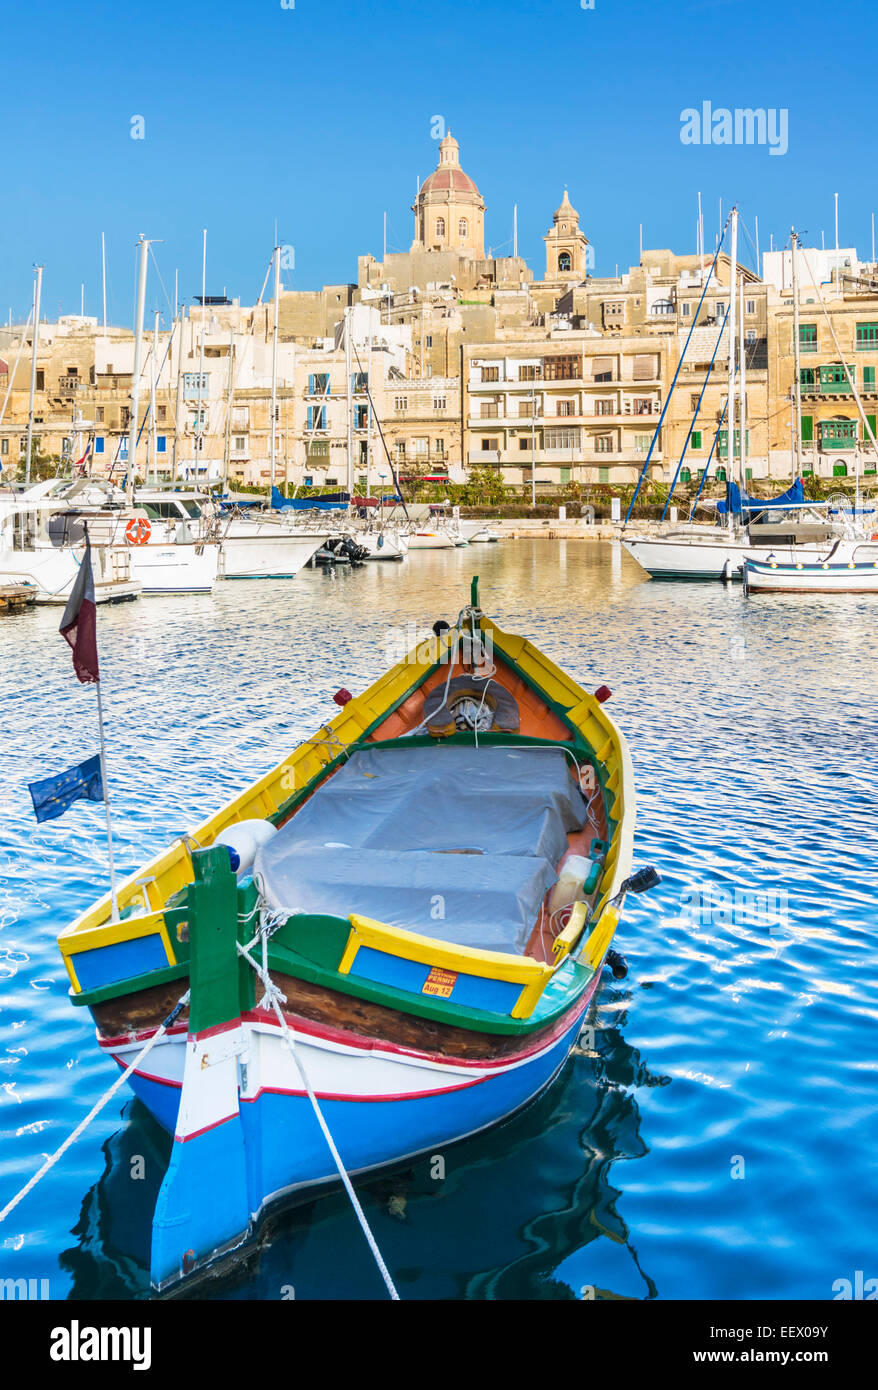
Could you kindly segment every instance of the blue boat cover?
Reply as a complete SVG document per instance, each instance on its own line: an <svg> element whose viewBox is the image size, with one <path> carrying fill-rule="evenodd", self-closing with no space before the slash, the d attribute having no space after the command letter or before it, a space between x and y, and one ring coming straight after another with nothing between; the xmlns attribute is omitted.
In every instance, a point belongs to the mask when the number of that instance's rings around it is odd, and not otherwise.
<svg viewBox="0 0 878 1390"><path fill-rule="evenodd" d="M580 829L586 821L586 806L565 754L557 748L439 745L425 748L368 749L357 752L297 812L259 852L253 869L263 895L277 910L342 916L357 913L442 940L487 949L523 952L547 890L556 880L556 866L568 846L567 832Z"/></svg>
<svg viewBox="0 0 878 1390"><path fill-rule="evenodd" d="M725 501L720 501L717 505L718 512L724 515L731 511L733 515L740 515L744 512L753 513L791 505L802 505L805 501L802 479L797 479L788 490L776 498L767 500L752 498L742 492L738 484L732 481L728 482Z"/></svg>
<svg viewBox="0 0 878 1390"><path fill-rule="evenodd" d="M316 495L312 500L306 497L289 499L285 498L277 487L273 486L271 490L271 506L273 510L291 510L304 511L308 510L329 511L338 511L347 509L350 500L348 493L337 493L321 495Z"/></svg>

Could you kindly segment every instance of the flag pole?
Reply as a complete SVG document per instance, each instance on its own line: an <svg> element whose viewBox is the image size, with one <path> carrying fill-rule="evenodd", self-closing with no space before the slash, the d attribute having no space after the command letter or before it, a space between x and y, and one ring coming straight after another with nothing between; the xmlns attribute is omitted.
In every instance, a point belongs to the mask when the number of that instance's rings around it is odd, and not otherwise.
<svg viewBox="0 0 878 1390"><path fill-rule="evenodd" d="M110 812L107 776L103 712L100 679L96 682L97 692L97 703L100 741L100 761L105 810L112 909L112 922L118 922L119 915Z"/></svg>
<svg viewBox="0 0 878 1390"><path fill-rule="evenodd" d="M97 705L99 729L101 778L105 810L111 899L111 920L115 922L119 921L119 913L112 834L107 775L104 724L97 638L97 625L95 625L95 654L97 658L98 675L95 681L97 697ZM88 526L84 525L87 549L87 558L90 565L90 539L88 535Z"/></svg>

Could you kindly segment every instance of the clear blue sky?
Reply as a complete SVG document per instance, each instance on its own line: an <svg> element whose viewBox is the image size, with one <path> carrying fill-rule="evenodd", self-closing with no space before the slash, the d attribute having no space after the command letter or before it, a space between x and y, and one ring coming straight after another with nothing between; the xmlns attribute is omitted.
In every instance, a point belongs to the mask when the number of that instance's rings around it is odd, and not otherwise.
<svg viewBox="0 0 878 1390"><path fill-rule="evenodd" d="M107 236L110 320L132 322L134 243L139 231L164 242L154 249L170 295L178 268L182 301L200 292L202 227L208 228L208 292L256 299L275 237L295 247L295 270L284 275L288 288L355 280L357 253L381 254L383 211L388 211L390 249L407 249L412 235L411 201L438 158L430 120L440 115L461 142L463 167L475 178L487 203L486 241L497 250L511 241L513 202L519 205L519 250L542 275L544 234L566 183L595 252L595 274L610 274L637 261L640 222L645 246L694 251L697 190L703 194L707 246L713 247L719 207L737 200L752 237L757 215L761 250L786 239L793 222L812 244L833 244L833 192L840 193L840 241L870 253L870 217L878 202L873 182L875 109L865 65L874 10L864 4L779 6L764 0L692 0L663 5L637 0L595 0L591 10L574 0L374 0L297 0L291 10L276 0L64 4L52 0L37 7L7 6L2 27L4 120L0 212L0 318L23 317L31 300L33 261L44 261L44 312L78 312L84 280L87 312L100 313L100 233ZM680 142L681 111L707 100L717 106L788 110L789 151L773 157L766 146L685 146ZM146 308L165 306L152 272ZM131 140L131 118L145 118L145 140ZM864 67L852 62L860 43Z"/></svg>

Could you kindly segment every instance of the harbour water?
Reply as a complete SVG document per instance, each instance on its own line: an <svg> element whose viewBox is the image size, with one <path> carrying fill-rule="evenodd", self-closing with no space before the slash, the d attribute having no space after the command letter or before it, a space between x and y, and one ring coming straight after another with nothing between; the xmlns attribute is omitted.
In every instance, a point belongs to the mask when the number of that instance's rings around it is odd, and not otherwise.
<svg viewBox="0 0 878 1390"><path fill-rule="evenodd" d="M875 601L850 597L743 597L739 587L648 582L617 544L525 541L413 556L403 564L302 573L294 582L225 583L210 597L144 600L98 613L117 860L126 874L268 768L334 711L330 696L341 686L360 692L420 629L456 616L478 571L484 609L506 629L527 635L586 687L611 686L610 710L630 740L640 807L634 865L656 864L660 888L628 905L617 943L630 965L626 980L606 978L582 1039L556 1083L531 1107L496 1130L357 1187L402 1299L566 1299L585 1296L718 1299L835 1298L839 1280L878 1278L876 1166L878 959L875 883L878 755L873 704L878 685ZM83 1117L114 1076L95 1048L90 1016L70 1005L55 936L108 882L102 806L80 803L58 821L35 825L26 786L97 751L94 689L77 685L53 608L0 621L3 733L0 839L0 1207ZM47 1279L51 1298L147 1297L148 1224L171 1141L123 1091L0 1229L0 1278ZM334 1191L277 1216L248 1270L211 1290L219 1298L383 1298L384 1290L345 1197Z"/></svg>

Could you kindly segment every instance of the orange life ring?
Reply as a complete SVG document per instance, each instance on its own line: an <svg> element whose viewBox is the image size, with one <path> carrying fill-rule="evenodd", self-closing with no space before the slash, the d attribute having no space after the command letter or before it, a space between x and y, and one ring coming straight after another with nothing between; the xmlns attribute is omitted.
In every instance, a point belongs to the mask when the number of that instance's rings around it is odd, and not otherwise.
<svg viewBox="0 0 878 1390"><path fill-rule="evenodd" d="M126 538L133 545L141 545L147 543L151 534L151 526L149 520L143 517L135 517L128 522L125 529Z"/></svg>

